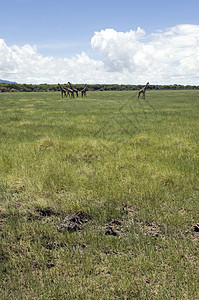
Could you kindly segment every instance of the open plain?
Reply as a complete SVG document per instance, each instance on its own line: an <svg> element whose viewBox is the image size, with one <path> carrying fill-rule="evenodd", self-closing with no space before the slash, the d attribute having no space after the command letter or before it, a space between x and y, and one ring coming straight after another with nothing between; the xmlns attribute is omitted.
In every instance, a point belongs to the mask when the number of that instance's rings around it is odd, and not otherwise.
<svg viewBox="0 0 199 300"><path fill-rule="evenodd" d="M198 113L199 109L199 91L146 91L146 99L137 98L137 91L108 91L88 92L87 98L62 98L58 92L40 93L0 93L0 249L1 299L192 299L199 299L199 264L198 259L199 239L199 133Z"/></svg>

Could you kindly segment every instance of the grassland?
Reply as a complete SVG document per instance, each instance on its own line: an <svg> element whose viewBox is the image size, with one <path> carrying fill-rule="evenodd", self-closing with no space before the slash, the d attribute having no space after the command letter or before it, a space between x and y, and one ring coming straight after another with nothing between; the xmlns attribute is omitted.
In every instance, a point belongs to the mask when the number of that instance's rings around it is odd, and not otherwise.
<svg viewBox="0 0 199 300"><path fill-rule="evenodd" d="M87 99L62 99L59 93L0 93L0 220L1 232L0 237L1 299L199 299L198 270L199 233L193 229L199 221L199 142L199 125L198 121L199 99L199 91L147 91L146 100L137 98L137 92L124 92L90 92Z"/></svg>

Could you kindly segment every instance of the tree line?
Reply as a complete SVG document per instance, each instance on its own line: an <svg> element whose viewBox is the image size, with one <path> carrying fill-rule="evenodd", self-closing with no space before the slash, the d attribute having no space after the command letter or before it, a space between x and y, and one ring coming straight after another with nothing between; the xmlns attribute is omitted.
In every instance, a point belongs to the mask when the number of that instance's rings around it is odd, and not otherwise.
<svg viewBox="0 0 199 300"><path fill-rule="evenodd" d="M59 86L56 84L28 84L6 83L0 83L0 92L54 92L59 91ZM120 84L122 85L116 84L87 84L88 90L91 91L130 91L142 89L143 85L130 85ZM175 84L171 85L150 85L148 86L148 90L180 90L195 89L199 89L199 86L193 85L184 85ZM85 84L75 84L75 86L78 90L82 90L84 88Z"/></svg>

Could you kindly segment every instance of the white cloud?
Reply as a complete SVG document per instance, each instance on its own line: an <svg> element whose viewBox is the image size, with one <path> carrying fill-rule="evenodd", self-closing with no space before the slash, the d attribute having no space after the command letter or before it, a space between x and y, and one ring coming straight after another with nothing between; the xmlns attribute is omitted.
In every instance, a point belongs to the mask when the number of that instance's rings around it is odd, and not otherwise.
<svg viewBox="0 0 199 300"><path fill-rule="evenodd" d="M151 82L164 84L171 83L194 84L199 84L199 25L188 25L178 25L163 31L156 32L156 33L147 38L144 31L139 28L137 31L132 31L125 33L117 32L112 29L107 29L100 32L96 32L91 41L92 47L101 53L102 59L106 69L110 72L119 71L123 74L129 74L131 80L136 83L149 80Z"/></svg>
<svg viewBox="0 0 199 300"><path fill-rule="evenodd" d="M102 62L95 61L90 58L84 53L75 56L71 59L63 58L56 58L49 56L44 57L38 53L36 48L29 45L25 45L21 47L15 45L9 48L2 39L0 41L0 78L15 81L19 83L52 83L72 81L77 83L90 82L95 76L99 71L102 72L103 66ZM97 79L101 80L99 77Z"/></svg>
<svg viewBox="0 0 199 300"><path fill-rule="evenodd" d="M199 84L199 25L194 25L185 24L172 27L163 31L159 31L147 36L144 30L138 27L137 31L131 30L128 32L118 32L113 29L106 29L99 32L95 32L91 40L91 46L101 57L99 60L93 59L84 52L71 58L55 58L51 56L42 56L37 50L36 46L26 45L20 47L16 45L8 47L4 40L0 39L0 78L24 83L53 83L70 81L76 83L122 83L135 84L149 82L155 84Z"/></svg>
<svg viewBox="0 0 199 300"><path fill-rule="evenodd" d="M134 60L134 54L141 50L142 44L138 41L146 33L139 27L136 32L132 30L126 33L120 32L116 32L115 30L111 29L102 30L101 32L95 32L95 34L91 40L91 44L93 48L101 53L104 64L108 71L122 71L126 69L129 70L134 70L135 65Z"/></svg>

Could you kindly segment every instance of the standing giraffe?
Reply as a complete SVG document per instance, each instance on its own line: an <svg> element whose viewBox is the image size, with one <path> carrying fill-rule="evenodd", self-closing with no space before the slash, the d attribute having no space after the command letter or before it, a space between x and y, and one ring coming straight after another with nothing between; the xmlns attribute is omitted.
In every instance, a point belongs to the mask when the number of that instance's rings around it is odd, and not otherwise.
<svg viewBox="0 0 199 300"><path fill-rule="evenodd" d="M81 91L82 99L85 95L86 98L87 85L85 85L85 86Z"/></svg>
<svg viewBox="0 0 199 300"><path fill-rule="evenodd" d="M62 98L63 98L65 94L66 98L69 92L58 83L58 85L60 89Z"/></svg>
<svg viewBox="0 0 199 300"><path fill-rule="evenodd" d="M142 92L144 100L145 98L145 92L149 84L149 82L147 82L147 83L143 88L139 90L138 97L139 98Z"/></svg>
<svg viewBox="0 0 199 300"><path fill-rule="evenodd" d="M76 88L75 89L69 81L68 83L70 87L70 89L72 89L74 93L75 91L77 98L78 96L78 90Z"/></svg>
<svg viewBox="0 0 199 300"><path fill-rule="evenodd" d="M75 98L74 95L74 90L70 89L71 88L66 87L66 89L68 92L69 96L72 96L70 97Z"/></svg>

